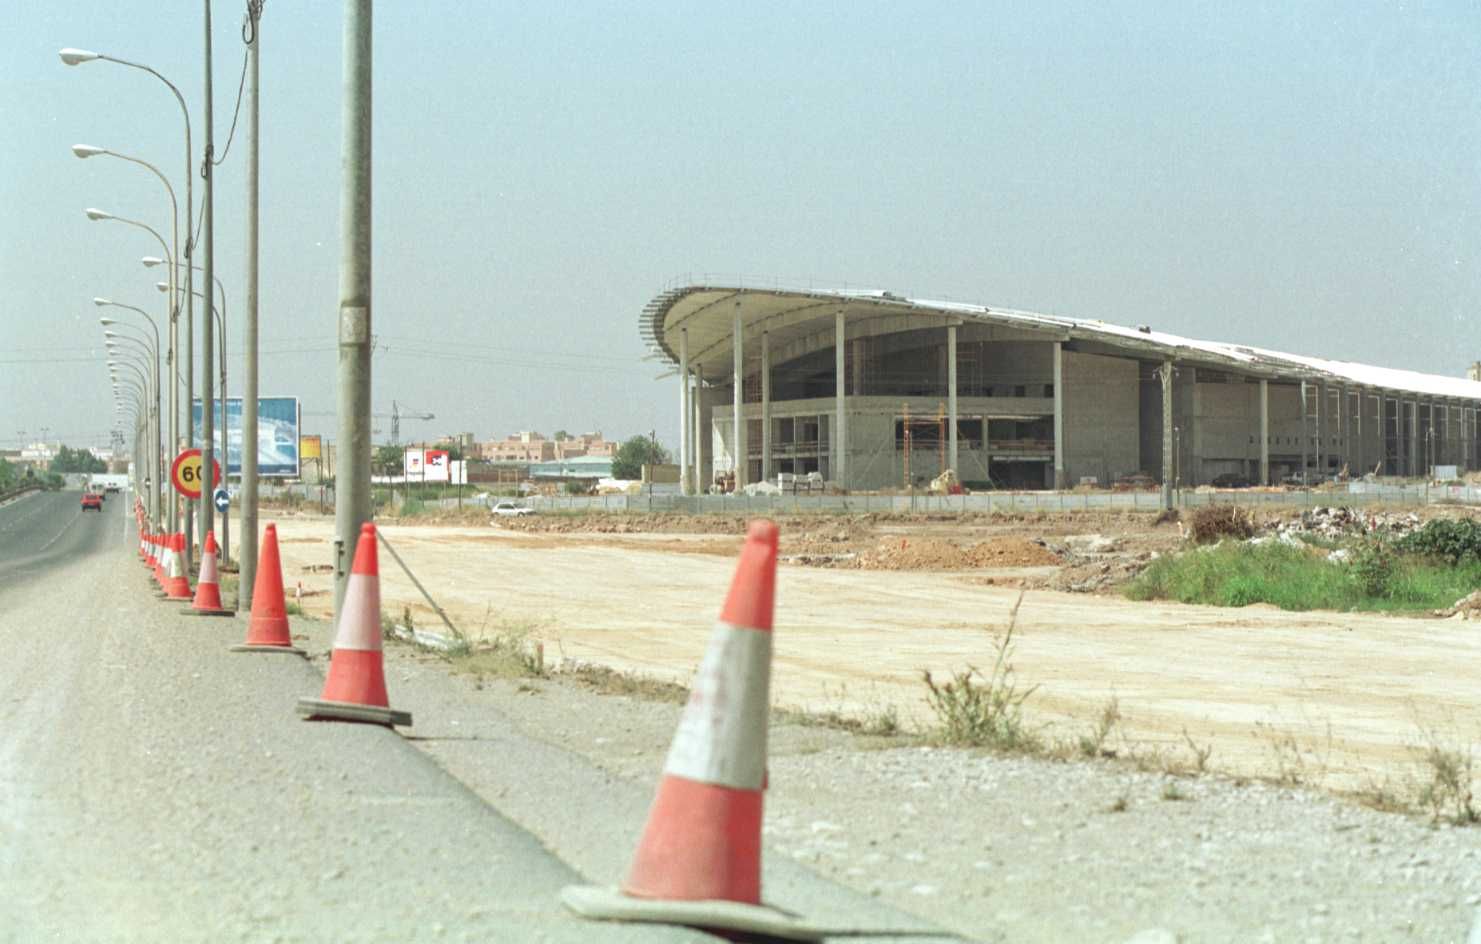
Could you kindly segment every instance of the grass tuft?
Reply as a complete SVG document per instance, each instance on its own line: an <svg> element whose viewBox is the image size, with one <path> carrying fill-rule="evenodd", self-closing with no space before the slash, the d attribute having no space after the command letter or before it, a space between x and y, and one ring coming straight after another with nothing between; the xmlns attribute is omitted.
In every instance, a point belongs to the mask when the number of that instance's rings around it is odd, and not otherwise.
<svg viewBox="0 0 1481 944"><path fill-rule="evenodd" d="M938 720L938 727L933 733L935 741L952 746L988 747L1000 751L1035 753L1042 749L1042 739L1027 728L1022 717L1022 706L1038 686L1020 690L1010 660L1012 649L1012 628L993 644L997 655L991 670L985 674L972 665L953 674L949 681L938 683L929 670L922 670L923 680L928 690L928 702Z"/></svg>

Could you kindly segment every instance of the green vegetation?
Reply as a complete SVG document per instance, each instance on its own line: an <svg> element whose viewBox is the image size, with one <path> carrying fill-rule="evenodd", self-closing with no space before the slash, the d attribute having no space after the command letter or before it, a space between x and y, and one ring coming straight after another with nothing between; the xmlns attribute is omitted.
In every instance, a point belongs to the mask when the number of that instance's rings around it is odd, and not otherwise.
<svg viewBox="0 0 1481 944"><path fill-rule="evenodd" d="M635 480L641 478L641 466L647 464L664 464L672 461L670 453L663 447L650 438L642 436L634 436L625 441L617 450L614 456L612 466L612 475L614 479L625 480Z"/></svg>
<svg viewBox="0 0 1481 944"><path fill-rule="evenodd" d="M1481 521L1471 518L1437 518L1431 520L1418 530L1400 539L1395 546L1402 552L1428 556L1453 565L1481 561Z"/></svg>
<svg viewBox="0 0 1481 944"><path fill-rule="evenodd" d="M953 674L949 681L937 683L928 669L922 672L929 705L939 720L934 739L949 746L987 747L1002 751L1036 753L1042 748L1041 740L1022 720L1022 705L1036 691L1037 685L1020 690L1010 661L1012 650L1012 628L1002 638L994 641L996 656L990 672L984 673L972 666Z"/></svg>
<svg viewBox="0 0 1481 944"><path fill-rule="evenodd" d="M75 449L62 445L49 464L49 472L57 474L75 473L94 474L107 472L107 465L86 449Z"/></svg>
<svg viewBox="0 0 1481 944"><path fill-rule="evenodd" d="M1403 552L1399 546L1370 540L1349 545L1352 557L1349 563L1332 562L1320 551L1273 541L1261 544L1226 543L1159 558L1125 588L1125 595L1134 600L1169 599L1187 603L1235 607L1268 602L1283 609L1300 611L1316 609L1382 611L1424 610L1447 607L1481 586L1481 560L1473 558L1454 566L1438 558Z"/></svg>

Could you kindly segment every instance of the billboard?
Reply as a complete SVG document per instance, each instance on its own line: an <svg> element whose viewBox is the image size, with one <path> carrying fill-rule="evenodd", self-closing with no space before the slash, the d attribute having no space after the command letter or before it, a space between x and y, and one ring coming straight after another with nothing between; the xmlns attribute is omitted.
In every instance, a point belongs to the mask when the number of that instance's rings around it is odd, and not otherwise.
<svg viewBox="0 0 1481 944"><path fill-rule="evenodd" d="M446 483L450 481L449 456L447 450L433 449L407 448L404 453L404 478L409 481L436 482Z"/></svg>
<svg viewBox="0 0 1481 944"><path fill-rule="evenodd" d="M300 406L298 397L258 397L258 437L257 448L258 474L262 477L298 478L300 474ZM224 465L227 476L240 476L243 438L242 425L243 400L239 396L215 401L215 443L219 448L224 406L228 453ZM195 443L199 444L202 433L203 417L201 400L192 401L192 423Z"/></svg>
<svg viewBox="0 0 1481 944"><path fill-rule="evenodd" d="M317 435L300 435L300 461L312 459L318 460L322 458L321 437Z"/></svg>

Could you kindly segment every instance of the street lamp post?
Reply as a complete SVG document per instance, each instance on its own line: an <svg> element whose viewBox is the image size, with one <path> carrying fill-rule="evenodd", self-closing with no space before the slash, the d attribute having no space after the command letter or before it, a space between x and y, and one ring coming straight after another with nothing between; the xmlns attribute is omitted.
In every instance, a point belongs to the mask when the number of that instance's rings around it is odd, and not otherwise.
<svg viewBox="0 0 1481 944"><path fill-rule="evenodd" d="M150 476L152 482L158 483L158 470L160 465L158 421L159 399L159 357L157 329L150 345L151 337L133 325L125 325L113 319L104 317L99 320L104 329L105 339L127 341L140 345L151 355L150 361L153 369L153 416L155 427L153 439L154 447L149 460L156 472ZM106 329L115 326L121 328L127 327L139 332L145 338L142 342L130 335L120 335ZM158 489L151 489L151 515L158 520Z"/></svg>
<svg viewBox="0 0 1481 944"><path fill-rule="evenodd" d="M179 433L178 373L177 350L174 326L174 315L179 309L171 310L171 336L169 364L169 377L171 381L169 393L169 451L172 456L178 447ZM163 237L149 225L139 221L115 215L96 208L88 208L85 212L89 219L97 221L116 221L148 231L159 243L166 257L172 258ZM168 504L169 510L168 523L171 533L179 531L179 510L176 502L172 499ZM94 303L99 305L114 304L106 300L94 299ZM188 410L188 376L187 372L187 394L186 405ZM131 308L125 305L120 307Z"/></svg>
<svg viewBox="0 0 1481 944"><path fill-rule="evenodd" d="M151 476L155 506L155 514L158 519L160 515L162 464L158 443L160 438L158 414L159 400L159 334L157 326L152 317L142 309L126 304L114 302L105 298L93 298L94 305L100 307L115 307L132 311L140 315L149 323L154 335L155 367L155 411L156 423L155 446L153 463L154 471ZM101 318L103 325L118 324L113 319ZM173 427L174 416L172 411L171 426ZM172 395L175 386L172 376ZM163 520L156 520L162 525ZM174 525L173 519L171 525L172 529Z"/></svg>
<svg viewBox="0 0 1481 944"><path fill-rule="evenodd" d="M222 404L221 412L222 420L219 435L221 455L220 460L223 470L229 470L227 423L226 419L228 394L227 384L226 317L226 293L221 281L213 276L213 280L220 298L220 307L215 312L215 326L219 332L219 373L221 389L220 400ZM223 513L221 525L221 557L223 561L229 560L229 514ZM145 257L143 261L146 266L156 265L165 261L154 257ZM168 282L156 282L156 288L161 292L169 292L171 288ZM204 299L200 292L195 292L195 297ZM224 480L229 479L228 475L224 474Z"/></svg>
<svg viewBox="0 0 1481 944"><path fill-rule="evenodd" d="M165 84L173 94L181 110L185 126L186 238L184 255L187 262L194 258L193 239L189 231L193 220L193 180L191 127L188 109L177 86L153 68L146 65L91 51L73 48L65 48L59 51L60 60L69 67L93 61L106 61L147 72ZM187 293L185 361L186 390L185 407L188 411L193 398L193 297ZM190 537L191 509L186 504L186 519L185 566L188 571L192 552ZM187 290L193 290L192 274L186 269ZM187 417L186 429L187 443L193 434ZM173 516L175 503L170 502ZM171 446L172 451L176 446L173 440Z"/></svg>

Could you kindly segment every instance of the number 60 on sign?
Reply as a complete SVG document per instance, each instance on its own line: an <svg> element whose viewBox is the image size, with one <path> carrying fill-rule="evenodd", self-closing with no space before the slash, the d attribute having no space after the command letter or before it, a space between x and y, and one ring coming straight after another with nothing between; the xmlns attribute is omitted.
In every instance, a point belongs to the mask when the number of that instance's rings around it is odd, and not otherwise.
<svg viewBox="0 0 1481 944"><path fill-rule="evenodd" d="M203 474L201 450L197 448L181 451L174 460L171 467L170 479L176 491L188 498L195 499L200 497ZM221 481L221 465L213 456L213 486Z"/></svg>

